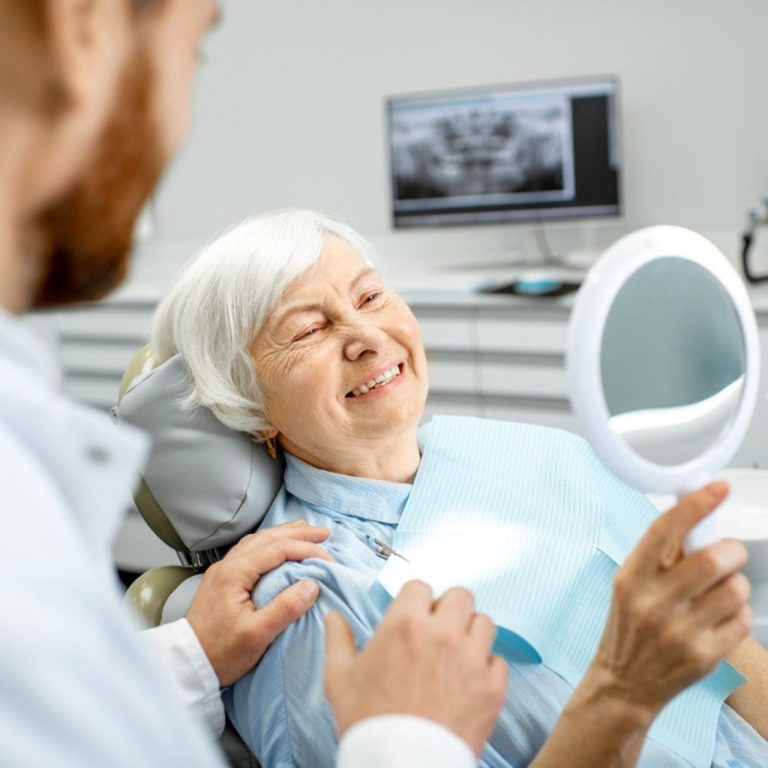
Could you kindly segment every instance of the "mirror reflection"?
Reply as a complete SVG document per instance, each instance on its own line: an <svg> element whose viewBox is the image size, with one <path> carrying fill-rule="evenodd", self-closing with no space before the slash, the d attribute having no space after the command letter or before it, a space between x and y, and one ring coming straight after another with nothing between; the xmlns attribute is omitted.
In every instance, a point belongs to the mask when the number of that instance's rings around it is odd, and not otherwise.
<svg viewBox="0 0 768 768"><path fill-rule="evenodd" d="M726 290L706 269L691 261L677 257L665 257L649 262L635 272L625 283L615 298L607 317L601 345L601 376L612 431L626 441L637 454L657 464L676 465L692 460L709 449L728 428L736 414L743 390L745 363L743 343L738 316Z"/></svg>

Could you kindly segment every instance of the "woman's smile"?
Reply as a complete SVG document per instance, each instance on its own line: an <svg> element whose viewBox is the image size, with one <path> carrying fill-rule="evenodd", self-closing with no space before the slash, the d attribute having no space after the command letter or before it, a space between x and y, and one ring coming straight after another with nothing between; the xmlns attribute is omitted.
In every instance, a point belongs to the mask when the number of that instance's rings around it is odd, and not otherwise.
<svg viewBox="0 0 768 768"><path fill-rule="evenodd" d="M357 399L370 395L381 394L383 390L390 390L393 384L400 383L399 380L404 372L404 363L396 363L374 373L354 389L346 394L346 398Z"/></svg>

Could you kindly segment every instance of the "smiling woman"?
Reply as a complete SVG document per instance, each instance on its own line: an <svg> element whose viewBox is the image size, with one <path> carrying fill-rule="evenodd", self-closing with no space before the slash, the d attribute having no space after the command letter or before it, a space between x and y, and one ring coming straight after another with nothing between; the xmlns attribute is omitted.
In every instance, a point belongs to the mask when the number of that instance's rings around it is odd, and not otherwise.
<svg viewBox="0 0 768 768"><path fill-rule="evenodd" d="M331 529L325 547L333 559L285 563L259 581L252 598L261 607L289 585L310 578L321 586L315 605L275 640L259 664L224 694L229 716L264 766L333 766L339 739L323 681L326 614L337 610L351 626L358 644L366 643L383 616L372 590L407 503L409 520L421 511L427 520L453 499L439 494L465 492L455 532L445 526L429 533L429 547L452 533L481 535L485 522L500 514L508 523L521 515L533 526L538 516L562 514L570 523L622 515L630 508L656 515L648 500L601 469L585 444L573 435L531 426L496 425L501 442L467 441L462 425L434 426L422 459L416 434L427 393L426 359L415 317L372 265L369 245L349 227L309 211L285 211L249 219L212 244L192 263L158 309L150 343L158 363L179 354L191 377L187 406L206 405L229 427L250 433L257 441L278 440L286 457L283 484L261 525L262 529L298 519ZM740 546L723 542L700 561L678 557L683 535L694 520L710 511L723 497L705 489L685 500L652 526L620 571L609 612L613 567L576 574L602 596L594 615L608 616L601 642L586 649L592 664L581 680L562 677L556 667L508 657L509 683L499 723L488 745L472 745L484 766L573 765L622 765L689 767L685 751L647 734L652 722L670 700L712 670L746 633L748 621L738 569L744 560ZM741 717L758 724L746 708L719 707L730 686L716 692L696 765L724 767L745 753L768 766L768 745ZM579 635L586 624L574 599L574 616L552 633L553 647ZM481 493L489 478L479 470L487 468L508 493L502 510ZM544 558L526 577L543 589L560 564ZM520 560L518 543L490 533L501 560ZM449 468L439 487L424 491L438 454ZM613 721L603 732L576 745L573 733L593 733L606 707ZM450 453L453 444L477 447L470 459ZM477 560L485 576L495 563L486 551ZM672 548L674 563L658 559ZM516 460L501 461L512 446ZM584 761L571 760L577 745ZM621 528L621 542L632 537Z"/></svg>
<svg viewBox="0 0 768 768"><path fill-rule="evenodd" d="M309 211L281 211L247 220L212 243L187 269L159 306L152 326L151 347L158 363L180 352L192 376L193 386L187 401L190 406L207 405L225 425L264 441L288 416L280 404L291 401L291 409L300 408L313 393L330 386L328 373L335 368L342 391L342 398L394 364L404 363L406 355L401 343L393 338L386 342L395 359L381 361L382 323L399 337L408 332L418 334L418 327L406 305L390 290L372 266L370 246L356 232L345 225ZM426 391L424 355L419 342L415 367ZM294 387L295 377L308 369L310 380ZM292 397L278 395L292 387ZM332 345L338 359L327 353ZM288 440L295 430L288 427Z"/></svg>
<svg viewBox="0 0 768 768"><path fill-rule="evenodd" d="M283 296L257 336L251 349L264 399L264 409L271 425L265 436L276 437L287 452L319 468L352 475L407 482L415 473L419 460L415 435L427 394L426 363L417 322L404 301L388 287L380 275L363 261L355 246L335 235L328 236L320 259L287 286Z"/></svg>
<svg viewBox="0 0 768 768"><path fill-rule="evenodd" d="M324 469L390 480L408 480L417 468L416 430L427 394L426 362L417 323L409 309L372 266L370 247L357 233L342 224L309 211L284 211L257 217L243 223L209 246L184 274L158 308L151 335L152 351L159 363L180 352L195 382L187 404L208 406L225 425L264 441L275 437L288 452Z"/></svg>

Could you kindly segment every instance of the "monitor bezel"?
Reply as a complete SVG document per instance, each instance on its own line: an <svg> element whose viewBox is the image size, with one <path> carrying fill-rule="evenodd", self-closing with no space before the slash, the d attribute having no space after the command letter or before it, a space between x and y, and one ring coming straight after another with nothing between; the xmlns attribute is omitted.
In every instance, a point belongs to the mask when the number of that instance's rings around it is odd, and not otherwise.
<svg viewBox="0 0 768 768"><path fill-rule="evenodd" d="M608 219L615 220L624 216L624 173L623 128L621 116L621 84L617 74L603 74L494 84L413 92L388 96L384 99L385 121L385 138L387 150L390 216L390 226L396 230L411 230L519 224L542 224L553 222ZM408 221L398 220L395 208L395 180L391 137L392 133L391 119L393 102L419 101L426 99L459 97L497 92L598 84L609 83L613 86L613 123L615 135L617 161L617 202L610 212L599 212L600 206L591 206L587 209L562 207L534 209L511 209L499 211L476 211L453 214L428 214ZM440 221L422 221L430 218ZM515 215L519 210L524 215Z"/></svg>

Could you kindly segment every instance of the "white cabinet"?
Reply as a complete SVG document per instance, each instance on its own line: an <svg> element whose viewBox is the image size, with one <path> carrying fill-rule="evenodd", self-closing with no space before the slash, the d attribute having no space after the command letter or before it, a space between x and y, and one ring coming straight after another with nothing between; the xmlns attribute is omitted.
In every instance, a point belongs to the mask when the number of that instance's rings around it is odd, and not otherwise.
<svg viewBox="0 0 768 768"><path fill-rule="evenodd" d="M44 324L56 339L59 358L64 370L64 390L75 399L108 411L115 403L123 371L137 350L147 342L151 320L157 301L156 296L143 299L113 299L99 304L78 306L53 312L41 313L35 317L38 324Z"/></svg>
<svg viewBox="0 0 768 768"><path fill-rule="evenodd" d="M508 299L515 302L507 309L497 308L493 311L478 308L477 329L477 348L485 352L502 352L563 355L566 344L566 328L567 312L558 305L549 310L539 305L534 307L526 306L523 299Z"/></svg>
<svg viewBox="0 0 768 768"><path fill-rule="evenodd" d="M577 426L569 406L565 370L565 347L570 303L569 299L548 301L471 294L437 295L430 293L409 292L406 297L421 325L430 368L430 391L425 419L437 413L471 415L536 423L577 431Z"/></svg>

